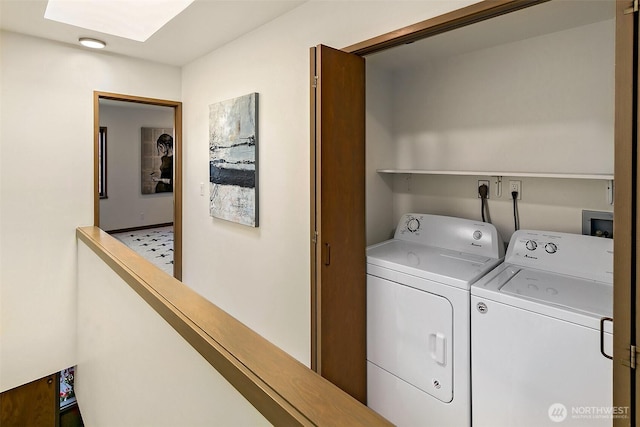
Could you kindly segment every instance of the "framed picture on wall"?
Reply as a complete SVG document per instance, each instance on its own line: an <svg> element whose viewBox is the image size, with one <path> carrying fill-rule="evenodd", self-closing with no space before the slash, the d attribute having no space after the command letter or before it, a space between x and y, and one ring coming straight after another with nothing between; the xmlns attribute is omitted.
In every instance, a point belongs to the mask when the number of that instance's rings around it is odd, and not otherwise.
<svg viewBox="0 0 640 427"><path fill-rule="evenodd" d="M257 149L258 139L258 93L252 93L247 95L210 105L209 118L210 125L209 144L210 186L210 216L258 228L258 173L257 169L258 163Z"/></svg>
<svg viewBox="0 0 640 427"><path fill-rule="evenodd" d="M148 194L173 192L173 128L151 128L143 127L141 130L141 190L142 194Z"/></svg>

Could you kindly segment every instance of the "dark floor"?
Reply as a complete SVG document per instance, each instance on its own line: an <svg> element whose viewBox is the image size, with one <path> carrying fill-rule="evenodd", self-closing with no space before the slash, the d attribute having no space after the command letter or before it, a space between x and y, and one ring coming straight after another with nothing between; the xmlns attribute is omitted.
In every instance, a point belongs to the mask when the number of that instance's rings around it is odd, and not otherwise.
<svg viewBox="0 0 640 427"><path fill-rule="evenodd" d="M77 405L73 405L60 411L60 427L82 427L84 426L81 415L79 409Z"/></svg>

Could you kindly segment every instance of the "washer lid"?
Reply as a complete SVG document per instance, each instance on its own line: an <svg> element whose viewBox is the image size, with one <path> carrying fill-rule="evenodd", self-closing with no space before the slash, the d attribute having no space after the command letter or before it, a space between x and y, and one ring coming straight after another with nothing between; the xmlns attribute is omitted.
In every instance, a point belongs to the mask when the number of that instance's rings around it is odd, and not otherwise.
<svg viewBox="0 0 640 427"><path fill-rule="evenodd" d="M500 292L513 295L531 300L572 310L595 316L611 316L613 308L613 290L612 285L596 281L588 280L528 269L521 269L516 273L500 288Z"/></svg>
<svg viewBox="0 0 640 427"><path fill-rule="evenodd" d="M469 289L470 285L498 264L499 259L484 256L428 246L394 239L367 248L367 263L372 264L457 287Z"/></svg>

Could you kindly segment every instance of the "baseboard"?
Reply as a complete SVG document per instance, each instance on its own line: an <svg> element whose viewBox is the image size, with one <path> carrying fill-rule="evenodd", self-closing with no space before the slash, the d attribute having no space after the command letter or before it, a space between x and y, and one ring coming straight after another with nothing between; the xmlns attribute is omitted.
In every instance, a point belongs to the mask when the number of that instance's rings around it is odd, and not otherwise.
<svg viewBox="0 0 640 427"><path fill-rule="evenodd" d="M171 223L166 223L150 225L136 227L120 229L110 230L103 230L106 232L110 234L120 233L125 232L138 231L148 229L156 228L160 227L173 226L173 222L169 222Z"/></svg>

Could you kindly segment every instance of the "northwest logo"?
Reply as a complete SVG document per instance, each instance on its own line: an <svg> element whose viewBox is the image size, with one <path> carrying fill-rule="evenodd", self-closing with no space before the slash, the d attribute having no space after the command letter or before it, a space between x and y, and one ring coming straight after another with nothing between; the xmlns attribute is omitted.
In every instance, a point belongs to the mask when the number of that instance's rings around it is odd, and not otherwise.
<svg viewBox="0 0 640 427"><path fill-rule="evenodd" d="M559 403L554 403L549 407L548 411L548 415L551 420L552 421L557 423L561 422L565 420L567 416L567 408L563 404Z"/></svg>

